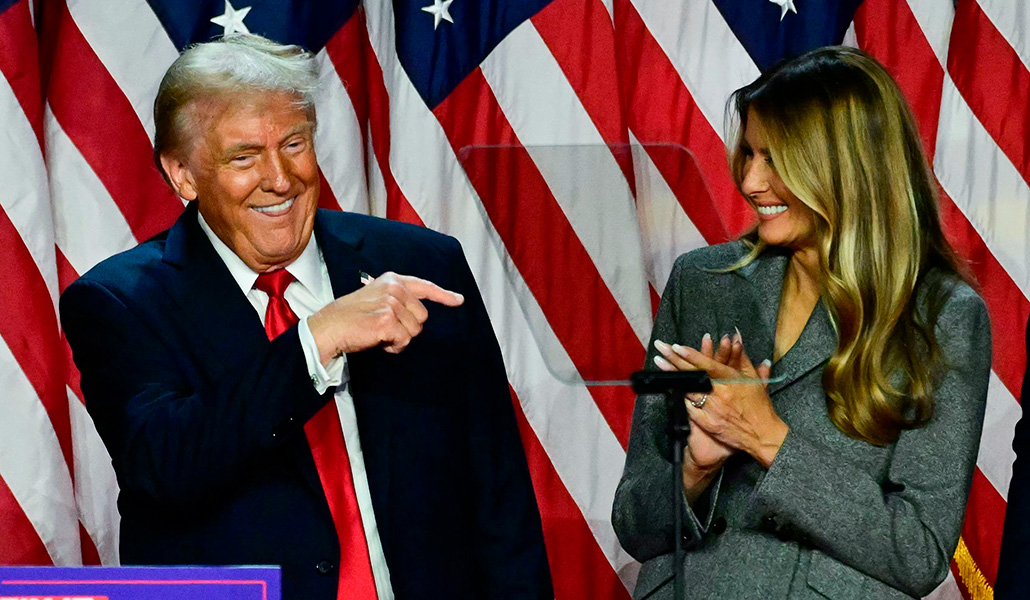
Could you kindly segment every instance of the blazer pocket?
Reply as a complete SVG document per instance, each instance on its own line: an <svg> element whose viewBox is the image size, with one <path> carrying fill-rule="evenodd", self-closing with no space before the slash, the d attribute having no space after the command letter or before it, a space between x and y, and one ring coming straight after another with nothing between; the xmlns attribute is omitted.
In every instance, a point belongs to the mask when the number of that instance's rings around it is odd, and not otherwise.
<svg viewBox="0 0 1030 600"><path fill-rule="evenodd" d="M807 583L810 588L831 600L867 600L865 589L869 577L818 551L813 551L807 575Z"/></svg>
<svg viewBox="0 0 1030 600"><path fill-rule="evenodd" d="M673 590L673 579L674 573L672 569L673 559L673 554L665 554L650 560L643 564L639 572L632 598L636 600L646 597L650 600L660 600L664 598L671 598ZM666 589L658 589L664 586Z"/></svg>

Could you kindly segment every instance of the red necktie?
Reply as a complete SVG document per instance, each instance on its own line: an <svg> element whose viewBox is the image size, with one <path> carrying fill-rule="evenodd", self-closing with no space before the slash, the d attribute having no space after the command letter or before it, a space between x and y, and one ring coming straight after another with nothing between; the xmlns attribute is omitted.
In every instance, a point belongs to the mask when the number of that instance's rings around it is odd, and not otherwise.
<svg viewBox="0 0 1030 600"><path fill-rule="evenodd" d="M305 424L304 428L339 540L341 554L337 600L351 599L375 600L377 596L366 542L341 426L335 402L331 400ZM265 317L265 329L269 339L273 339L299 321L282 294L295 278L283 268L275 271L259 275L254 287L268 294L268 305Z"/></svg>

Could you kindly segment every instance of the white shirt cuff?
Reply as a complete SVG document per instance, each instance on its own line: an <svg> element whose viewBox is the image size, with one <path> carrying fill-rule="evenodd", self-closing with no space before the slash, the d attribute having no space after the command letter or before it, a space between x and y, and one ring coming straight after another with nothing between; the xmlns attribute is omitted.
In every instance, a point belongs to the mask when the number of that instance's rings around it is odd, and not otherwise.
<svg viewBox="0 0 1030 600"><path fill-rule="evenodd" d="M320 352L314 339L306 319L301 319L298 326L299 338L310 378L318 394L324 394L327 389L332 386L338 386L344 383L344 376L346 364L346 355L342 355L331 360L327 368L320 363Z"/></svg>

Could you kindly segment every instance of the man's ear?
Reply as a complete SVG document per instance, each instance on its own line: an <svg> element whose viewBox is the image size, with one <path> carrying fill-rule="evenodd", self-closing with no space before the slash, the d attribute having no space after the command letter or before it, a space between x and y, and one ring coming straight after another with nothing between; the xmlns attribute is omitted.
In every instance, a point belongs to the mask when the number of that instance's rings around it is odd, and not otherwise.
<svg viewBox="0 0 1030 600"><path fill-rule="evenodd" d="M188 201L196 200L198 194L194 175L189 167L180 159L168 153L160 155L160 162L172 185L179 196Z"/></svg>

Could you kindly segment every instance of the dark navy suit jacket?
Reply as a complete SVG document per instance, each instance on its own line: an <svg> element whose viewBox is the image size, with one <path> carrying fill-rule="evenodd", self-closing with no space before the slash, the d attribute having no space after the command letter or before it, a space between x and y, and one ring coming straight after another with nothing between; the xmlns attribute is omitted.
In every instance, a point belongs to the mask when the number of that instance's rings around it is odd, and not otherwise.
<svg viewBox="0 0 1030 600"><path fill-rule="evenodd" d="M995 588L995 596L997 600L1030 598L1030 422L1024 409L1023 416L1016 426L1013 446L1016 456L1009 490L999 567ZM1021 393L1021 402L1030 399L1030 367L1024 377ZM1028 323L1026 338L1027 350L1030 357L1030 323Z"/></svg>
<svg viewBox="0 0 1030 600"><path fill-rule="evenodd" d="M68 288L61 298L61 319L81 374L86 405L112 457L120 486L121 558L124 564L282 564L284 599L335 599L339 545L302 426L334 395L335 387L318 396L309 378L295 326L269 343L262 323L201 230L192 204L170 230L95 267ZM388 270L423 277L466 296L460 309L426 303L430 314L424 330L400 355L374 349L348 355L348 365L374 514L397 598L553 598L538 513L517 429L501 356L477 288L457 241L429 230L355 214L318 211L314 228L337 298L359 288L359 270L376 276Z"/></svg>

